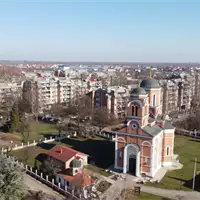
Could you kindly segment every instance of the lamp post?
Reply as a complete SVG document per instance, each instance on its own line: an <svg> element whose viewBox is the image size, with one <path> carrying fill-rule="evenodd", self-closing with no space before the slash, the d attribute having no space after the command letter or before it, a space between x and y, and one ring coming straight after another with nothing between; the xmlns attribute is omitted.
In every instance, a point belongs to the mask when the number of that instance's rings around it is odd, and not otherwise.
<svg viewBox="0 0 200 200"><path fill-rule="evenodd" d="M194 168L193 181L193 185L192 189L194 190L195 186L195 182L196 170L196 166L197 158L195 158Z"/></svg>

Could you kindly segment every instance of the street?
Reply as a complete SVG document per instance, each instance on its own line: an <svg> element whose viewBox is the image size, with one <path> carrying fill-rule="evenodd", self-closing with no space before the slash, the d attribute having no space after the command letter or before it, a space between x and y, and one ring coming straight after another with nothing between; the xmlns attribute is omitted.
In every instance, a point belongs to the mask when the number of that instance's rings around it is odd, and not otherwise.
<svg viewBox="0 0 200 200"><path fill-rule="evenodd" d="M24 174L24 183L31 189L29 190L36 191L41 191L47 194L51 195L57 199L55 200L64 200L64 197L55 191L53 190L49 187L43 184L30 176L26 174Z"/></svg>

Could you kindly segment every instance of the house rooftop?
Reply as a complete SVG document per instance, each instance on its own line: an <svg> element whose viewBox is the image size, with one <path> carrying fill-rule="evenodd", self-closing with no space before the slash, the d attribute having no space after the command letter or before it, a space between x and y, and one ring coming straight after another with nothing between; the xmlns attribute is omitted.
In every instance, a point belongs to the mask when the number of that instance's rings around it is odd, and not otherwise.
<svg viewBox="0 0 200 200"><path fill-rule="evenodd" d="M73 176L71 175L66 174L61 172L62 173L57 173L57 177L58 176L66 180L74 185L82 187L86 187L95 183L95 180L92 178L87 174L83 172L77 174Z"/></svg>
<svg viewBox="0 0 200 200"><path fill-rule="evenodd" d="M81 152L80 152L68 147L60 145L57 145L55 146L47 152L47 156L48 155L58 160L65 162L69 160L78 154L85 155L87 155Z"/></svg>

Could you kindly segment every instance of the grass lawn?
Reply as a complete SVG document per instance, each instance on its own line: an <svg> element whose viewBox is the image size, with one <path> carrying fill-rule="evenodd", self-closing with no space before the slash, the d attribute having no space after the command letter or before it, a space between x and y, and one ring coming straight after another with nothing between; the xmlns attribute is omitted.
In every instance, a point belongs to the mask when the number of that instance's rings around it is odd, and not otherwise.
<svg viewBox="0 0 200 200"><path fill-rule="evenodd" d="M46 137L52 135L56 135L58 134L58 130L57 132L55 124L49 124L37 122L33 122L30 124L30 128L31 132L29 138L30 141L36 140L37 141L42 138L46 136ZM20 133L15 133L18 135L21 137L22 137Z"/></svg>
<svg viewBox="0 0 200 200"><path fill-rule="evenodd" d="M158 196L147 193L142 192L141 191L140 196L137 197L137 200L170 200L170 199ZM130 199L125 199L128 200L132 200Z"/></svg>
<svg viewBox="0 0 200 200"><path fill-rule="evenodd" d="M197 172L200 171L200 140L198 139L194 139L190 137L180 136L176 135L175 140L175 150L174 148L175 154L179 154L180 163L184 165L182 169L178 170L171 171L167 173L160 183L156 184L150 183L147 184L156 187L165 188L169 189L186 190L191 190L192 186L192 181L194 169L194 164L195 156L197 159ZM196 190L200 190L200 178L196 176Z"/></svg>
<svg viewBox="0 0 200 200"><path fill-rule="evenodd" d="M85 166L85 168L95 173L101 174L102 175L108 177L112 175L110 172L106 172L105 169L103 169L99 167L97 167L93 165L87 164L89 165Z"/></svg>
<svg viewBox="0 0 200 200"><path fill-rule="evenodd" d="M26 164L33 167L35 166L39 167L40 163L41 165L40 161L36 160L36 159L39 155L39 154L47 152L47 150L42 148L38 146L34 146L34 147L25 148L20 150L9 152L9 155L17 157L19 160L25 164Z"/></svg>

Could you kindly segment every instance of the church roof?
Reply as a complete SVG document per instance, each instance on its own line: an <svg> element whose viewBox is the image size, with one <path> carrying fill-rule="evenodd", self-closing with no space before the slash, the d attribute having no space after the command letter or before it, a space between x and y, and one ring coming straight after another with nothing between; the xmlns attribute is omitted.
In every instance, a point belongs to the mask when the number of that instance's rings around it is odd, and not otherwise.
<svg viewBox="0 0 200 200"><path fill-rule="evenodd" d="M147 133L154 137L155 136L161 132L162 130L162 128L156 125L152 126L152 127L148 125L144 127L143 126L142 130Z"/></svg>
<svg viewBox="0 0 200 200"><path fill-rule="evenodd" d="M172 124L170 122L166 121L165 122L163 129L174 129L176 127L172 126Z"/></svg>
<svg viewBox="0 0 200 200"><path fill-rule="evenodd" d="M142 88L134 88L131 92L131 94L136 95L145 95L146 93L146 91Z"/></svg>
<svg viewBox="0 0 200 200"><path fill-rule="evenodd" d="M160 88L159 82L155 79L151 78L147 78L149 79L145 79L141 82L140 87L142 88L149 89Z"/></svg>

